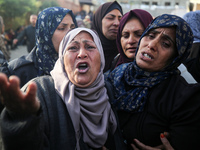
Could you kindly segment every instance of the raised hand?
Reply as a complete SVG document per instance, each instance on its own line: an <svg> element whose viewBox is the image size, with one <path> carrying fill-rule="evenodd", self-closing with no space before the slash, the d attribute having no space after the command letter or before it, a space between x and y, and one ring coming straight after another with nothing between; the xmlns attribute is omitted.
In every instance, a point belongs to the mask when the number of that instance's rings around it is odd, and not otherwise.
<svg viewBox="0 0 200 150"><path fill-rule="evenodd" d="M36 114L40 107L40 103L36 96L37 87L35 83L34 82L30 82L26 90L26 93L20 90L20 81L18 77L16 76L12 76L8 79L6 75L2 73L0 73L0 98L1 102L8 110L13 112L14 113L20 114L23 115Z"/></svg>

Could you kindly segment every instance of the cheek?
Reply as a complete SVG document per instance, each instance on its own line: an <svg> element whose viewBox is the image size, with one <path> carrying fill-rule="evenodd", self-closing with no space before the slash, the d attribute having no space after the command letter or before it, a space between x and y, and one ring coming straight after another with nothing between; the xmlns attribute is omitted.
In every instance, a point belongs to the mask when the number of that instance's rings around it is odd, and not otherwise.
<svg viewBox="0 0 200 150"><path fill-rule="evenodd" d="M93 63L92 64L95 69L95 72L97 72L97 75L100 71L101 67L101 60L99 52L98 54L94 55L96 56L92 58L95 58L93 59Z"/></svg>
<svg viewBox="0 0 200 150"><path fill-rule="evenodd" d="M123 38L122 37L120 43L121 41L121 46L124 52L125 52L125 48L126 46L127 40Z"/></svg>
<svg viewBox="0 0 200 150"><path fill-rule="evenodd" d="M74 63L69 54L66 53L64 59L64 64L66 73L69 75L72 73L73 69L73 65Z"/></svg>

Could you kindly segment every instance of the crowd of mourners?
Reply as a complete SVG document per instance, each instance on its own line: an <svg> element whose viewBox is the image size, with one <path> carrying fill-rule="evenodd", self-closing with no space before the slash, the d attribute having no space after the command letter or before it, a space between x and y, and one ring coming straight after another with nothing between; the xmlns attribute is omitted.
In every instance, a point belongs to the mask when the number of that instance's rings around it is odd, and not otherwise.
<svg viewBox="0 0 200 150"><path fill-rule="evenodd" d="M169 14L161 14L157 16L153 16L144 9L134 9L124 13L122 7L117 1L103 3L94 13L82 12L75 14L70 9L59 7L47 7L37 15L33 14L30 17L30 25L20 29L19 36L13 35L10 48L15 49L17 45L21 44L26 40L28 54L10 61L10 54L5 35L3 18L0 16L0 114L0 150L62 150L66 149L71 150L187 150L196 150L200 149L199 143L200 139L200 33L200 11L191 11L181 16Z"/></svg>

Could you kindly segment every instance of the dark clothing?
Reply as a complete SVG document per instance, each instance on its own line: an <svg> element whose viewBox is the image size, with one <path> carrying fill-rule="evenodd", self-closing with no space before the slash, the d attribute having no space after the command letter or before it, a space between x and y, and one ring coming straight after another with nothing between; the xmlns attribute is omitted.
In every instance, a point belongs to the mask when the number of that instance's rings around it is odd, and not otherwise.
<svg viewBox="0 0 200 150"><path fill-rule="evenodd" d="M163 81L159 84L152 88L149 92L147 101L143 112L137 113L127 112L123 111L119 111L118 114L120 125L121 130L124 137L127 140L128 144L132 143L134 138L138 139L146 145L155 146L162 144L160 140L160 133L163 133L165 131L169 132L170 137L169 139L170 143L174 149L179 150L188 150L190 149L195 150L199 149L199 145L200 137L199 138L200 130L200 93L199 95L200 88L200 84L191 85L187 84L183 78L177 75ZM130 150L133 148L129 147Z"/></svg>
<svg viewBox="0 0 200 150"><path fill-rule="evenodd" d="M35 39L35 27L34 27L31 25L28 26L20 33L18 37L17 36L18 41L22 41L25 37L26 39L27 51L30 52L33 48L34 47L36 42Z"/></svg>
<svg viewBox="0 0 200 150"><path fill-rule="evenodd" d="M197 82L200 83L200 43L193 43L190 55L189 56L189 57L184 63L187 68L187 69L192 75Z"/></svg>
<svg viewBox="0 0 200 150"><path fill-rule="evenodd" d="M3 54L6 61L9 61L10 59L10 53L5 44L5 43L4 39L0 33L0 49ZM0 63L2 63L1 61ZM2 57L1 58L2 60Z"/></svg>
<svg viewBox="0 0 200 150"><path fill-rule="evenodd" d="M15 118L18 117L18 119L14 119L12 113L5 109L3 111L1 115L1 125L3 141L6 149L34 150L61 150L65 149L70 150L75 150L76 142L75 134L73 125L66 106L64 102L61 98L57 93L54 87L54 83L52 77L48 76L44 76L33 80L37 81L38 90L37 91L37 95L41 103L41 108L37 115L38 116L34 115L30 117L16 116L15 114ZM122 140L120 139L118 129L114 135L109 135L109 142L107 146L111 150L123 150ZM83 142L82 135L79 142L81 150L91 150L86 143ZM27 87L25 85L24 89Z"/></svg>
<svg viewBox="0 0 200 150"><path fill-rule="evenodd" d="M122 16L123 14L123 12L121 6L117 3L119 2L115 1L113 2L109 2L105 3L98 8L93 17L91 29L95 30L98 34L100 38L102 45L104 53L105 59L105 65L104 72L108 71L110 69L112 62L114 58L118 53L117 47L116 44L116 40L110 40L105 37L102 31L102 20L107 13L108 13L107 11L111 6L113 9L117 9L117 7L119 11L122 12Z"/></svg>
<svg viewBox="0 0 200 150"><path fill-rule="evenodd" d="M36 54L36 48L35 48L27 55L22 56L19 58L15 59L10 62L9 63L7 67L8 67L8 71L7 76L14 75L18 76L20 79L20 87L21 87L25 84L30 80L36 77L37 77L38 71L37 61Z"/></svg>

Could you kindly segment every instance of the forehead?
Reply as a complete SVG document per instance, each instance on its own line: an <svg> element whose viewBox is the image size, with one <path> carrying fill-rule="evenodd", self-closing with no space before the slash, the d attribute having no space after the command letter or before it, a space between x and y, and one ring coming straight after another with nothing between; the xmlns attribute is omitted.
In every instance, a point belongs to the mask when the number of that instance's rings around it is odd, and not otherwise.
<svg viewBox="0 0 200 150"><path fill-rule="evenodd" d="M147 32L153 32L157 34L160 34L165 37L165 36L170 38L171 40L175 42L176 36L176 32L175 27L171 27L167 28L156 28L152 29L149 31Z"/></svg>
<svg viewBox="0 0 200 150"><path fill-rule="evenodd" d="M122 16L121 12L117 9L115 9L111 11L104 16L112 15L117 16Z"/></svg>
<svg viewBox="0 0 200 150"><path fill-rule="evenodd" d="M72 41L77 41L81 40L88 41L93 41L94 42L93 38L90 33L89 33L85 31L82 31L76 35Z"/></svg>
<svg viewBox="0 0 200 150"><path fill-rule="evenodd" d="M138 18L134 17L133 17L129 19L124 26L123 30L124 29L128 27L129 29L131 26L131 28L135 27L144 29L142 24Z"/></svg>
<svg viewBox="0 0 200 150"><path fill-rule="evenodd" d="M61 23L70 24L68 23L73 23L73 22L72 18L70 14L66 14L66 16L62 19Z"/></svg>

